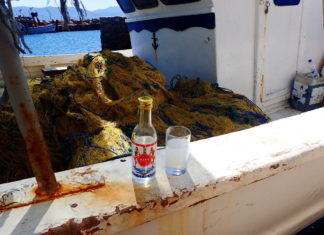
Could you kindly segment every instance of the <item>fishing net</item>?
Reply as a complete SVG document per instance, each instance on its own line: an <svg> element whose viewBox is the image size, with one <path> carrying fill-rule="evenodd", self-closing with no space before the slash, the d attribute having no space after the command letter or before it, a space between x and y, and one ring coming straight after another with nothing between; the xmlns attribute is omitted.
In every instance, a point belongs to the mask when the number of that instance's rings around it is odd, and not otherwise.
<svg viewBox="0 0 324 235"><path fill-rule="evenodd" d="M197 79L190 79L179 76L175 76L169 89L165 85L165 78L161 73L138 57L127 58L120 54L106 50L101 53L92 53L87 55L75 65L71 67L61 76L30 80L29 84L33 99L49 149L55 171L92 164L108 160L131 151L129 138L137 122L138 97L148 95L154 98L152 117L153 122L158 134L158 144L163 146L167 127L173 125L183 125L191 129L193 141L236 131L269 122L269 118L255 105L243 96L218 87L214 84ZM0 149L0 183L30 177L32 173L27 160L27 153L12 110L10 106L0 107Z"/></svg>

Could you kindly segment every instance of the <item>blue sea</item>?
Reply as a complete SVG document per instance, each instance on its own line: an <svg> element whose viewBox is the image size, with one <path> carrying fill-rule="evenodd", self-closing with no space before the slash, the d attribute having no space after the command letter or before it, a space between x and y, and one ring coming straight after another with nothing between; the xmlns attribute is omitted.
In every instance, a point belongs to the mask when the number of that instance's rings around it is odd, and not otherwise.
<svg viewBox="0 0 324 235"><path fill-rule="evenodd" d="M62 32L50 33L30 35L25 35L25 41L32 51L32 54L27 54L23 56L36 56L53 55L70 54L85 53L97 51L100 51L101 49L100 30L95 30L93 31L84 31Z"/></svg>

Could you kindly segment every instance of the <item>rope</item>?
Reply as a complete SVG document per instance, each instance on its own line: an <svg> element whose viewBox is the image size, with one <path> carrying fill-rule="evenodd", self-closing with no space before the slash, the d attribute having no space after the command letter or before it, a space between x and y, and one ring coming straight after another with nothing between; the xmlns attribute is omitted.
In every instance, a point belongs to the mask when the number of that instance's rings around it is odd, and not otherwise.
<svg viewBox="0 0 324 235"><path fill-rule="evenodd" d="M106 116L107 114L107 112L102 113L98 113L93 111L81 104L76 101L75 97L76 89L75 91L71 91L71 87L68 88L68 93L70 100L70 101L74 103L83 109L97 116L102 117Z"/></svg>
<svg viewBox="0 0 324 235"><path fill-rule="evenodd" d="M184 80L189 79L185 76L183 76L179 74L178 74L174 76L173 76L170 81L170 88L171 90L175 90L175 86L180 82Z"/></svg>
<svg viewBox="0 0 324 235"><path fill-rule="evenodd" d="M25 50L19 45L22 45L29 53L33 53L32 52L25 42L23 33L21 29L22 24L16 22L16 21L5 4L3 3L1 4L0 5L0 20L10 33L14 43L14 45L18 51L24 54L26 54Z"/></svg>
<svg viewBox="0 0 324 235"><path fill-rule="evenodd" d="M92 144L92 138L89 133L85 132L79 132L81 133L76 133L71 135L67 137L66 136L66 141L70 141L78 137L82 137L84 143L87 147L100 149L112 152L113 153L116 155L120 155L115 151L123 150L125 152L126 149L124 145L124 149L117 149L117 150L112 148L110 149L106 148L101 146L95 145ZM111 147L110 145L109 147Z"/></svg>

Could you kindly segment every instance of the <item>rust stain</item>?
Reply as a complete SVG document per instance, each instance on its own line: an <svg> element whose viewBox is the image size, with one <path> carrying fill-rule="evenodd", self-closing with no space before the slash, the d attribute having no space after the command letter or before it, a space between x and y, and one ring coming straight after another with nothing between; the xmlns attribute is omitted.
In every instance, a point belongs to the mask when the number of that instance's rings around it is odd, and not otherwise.
<svg viewBox="0 0 324 235"><path fill-rule="evenodd" d="M55 192L51 194L39 194L38 192L38 188L36 187L32 189L30 193L34 196L34 200L30 202L25 204L17 204L3 208L0 209L0 213L9 210L22 207L39 203L52 200L58 198L63 197L69 195L85 192L90 192L94 190L98 189L104 186L105 185L100 184L96 184L76 185L60 184L60 185L59 189Z"/></svg>
<svg viewBox="0 0 324 235"><path fill-rule="evenodd" d="M256 180L250 183L250 184L257 183L258 182L266 179L276 175L277 174L272 174L264 178Z"/></svg>
<svg viewBox="0 0 324 235"><path fill-rule="evenodd" d="M73 219L68 220L67 222L57 227L51 228L49 228L47 232L41 233L41 235L60 235L64 234L83 235L85 234L90 235L94 234L101 229L97 227L100 223L100 221L97 217L93 216L92 217L84 218L81 223L78 223Z"/></svg>
<svg viewBox="0 0 324 235"><path fill-rule="evenodd" d="M168 200L166 199L162 199L161 201L161 205L162 207L166 207L168 204Z"/></svg>
<svg viewBox="0 0 324 235"><path fill-rule="evenodd" d="M189 207L193 207L200 204L212 199L216 198L226 193L221 193L223 194L217 195L215 196L210 198L204 199L190 205Z"/></svg>
<svg viewBox="0 0 324 235"><path fill-rule="evenodd" d="M136 199L134 193L133 185L130 183L125 183L107 182L107 184L103 187L93 192L93 193L97 200L108 201L106 200L117 202L122 202L126 204L132 204Z"/></svg>
<svg viewBox="0 0 324 235"><path fill-rule="evenodd" d="M91 184L77 185L69 184L65 184L61 183L60 186L60 188L54 193L50 195L41 195L37 193L37 188L32 189L32 193L34 192L36 196L36 200L50 200L68 195L84 192L89 192L100 188L104 186L104 185L99 183Z"/></svg>
<svg viewBox="0 0 324 235"><path fill-rule="evenodd" d="M95 228L94 228L88 231L86 231L86 235L92 235L96 233L97 231L104 230L102 229L101 229L97 227Z"/></svg>
<svg viewBox="0 0 324 235"><path fill-rule="evenodd" d="M265 76L263 75L261 76L260 89L260 102L263 102L264 98L264 86Z"/></svg>
<svg viewBox="0 0 324 235"><path fill-rule="evenodd" d="M267 6L265 9L265 15L267 15L269 11L269 8Z"/></svg>
<svg viewBox="0 0 324 235"><path fill-rule="evenodd" d="M74 175L83 176L89 174L91 174L99 171L95 170L94 170L90 168L88 168L83 172L78 172L74 173Z"/></svg>
<svg viewBox="0 0 324 235"><path fill-rule="evenodd" d="M180 200L174 200L170 202L169 201L169 206L170 206L178 202Z"/></svg>
<svg viewBox="0 0 324 235"><path fill-rule="evenodd" d="M47 146L40 128L37 128L38 121L37 116L33 115L32 113L28 112L26 107L24 103L20 103L19 108L23 118L27 124L30 127L25 134L24 138L29 158L30 163L38 184L38 192L40 193L45 192L49 194L54 192L58 189L58 185L56 181L55 176L51 164Z"/></svg>
<svg viewBox="0 0 324 235"><path fill-rule="evenodd" d="M230 179L230 181L240 182L238 181L240 181L240 177L236 176Z"/></svg>
<svg viewBox="0 0 324 235"><path fill-rule="evenodd" d="M212 198L207 198L209 199L205 199L197 202L189 206L189 207L193 207L197 205L205 202L209 200L210 199Z"/></svg>
<svg viewBox="0 0 324 235"><path fill-rule="evenodd" d="M71 204L70 206L71 208L75 208L79 205L75 203L73 204Z"/></svg>
<svg viewBox="0 0 324 235"><path fill-rule="evenodd" d="M88 191L94 194L95 198L100 200L111 201L115 203L119 201L123 203L123 204L116 206L114 211L110 214L105 214L101 216L86 218L88 219L83 219L81 223L76 223L73 218L60 226L53 228L49 228L47 232L43 233L47 235L56 234L91 234L100 233L100 229L98 225L102 222L102 225L105 225L104 231L108 233L111 225L118 223L118 221L123 220L128 221L128 226L133 227L137 225L149 222L148 218L160 216L166 213L166 208L173 206L178 202L183 199L190 196L199 189L196 187L189 189L181 189L179 194L174 192L170 197L163 198L154 196L151 200L144 201L143 206L137 206L133 204L137 202L135 197L135 201L130 194L134 194L134 190L132 184L126 183L109 182L109 185L98 185L98 188L80 189L80 191ZM64 184L62 184L59 192L66 190L71 192L71 186ZM217 196L202 200L191 205L190 207L194 206L216 197L221 196L217 194ZM215 188L215 184L210 184L205 187ZM70 205L73 208L79 205L75 203ZM54 194L58 195L59 193ZM117 216L118 220L116 220Z"/></svg>
<svg viewBox="0 0 324 235"><path fill-rule="evenodd" d="M270 169L277 169L279 166L279 164L274 164L276 165L272 165L271 164Z"/></svg>
<svg viewBox="0 0 324 235"><path fill-rule="evenodd" d="M136 211L140 212L144 209L141 208L137 208L136 206L131 206L121 209L120 210L119 206L116 206L115 213L119 214L120 215L127 213L132 213L130 212Z"/></svg>
<svg viewBox="0 0 324 235"><path fill-rule="evenodd" d="M266 1L265 4L265 8L264 12L266 17L267 17L267 15L269 12L270 5L271 5L269 1Z"/></svg>
<svg viewBox="0 0 324 235"><path fill-rule="evenodd" d="M174 192L173 191L173 196L164 198L160 198L160 203L163 208L168 207L176 203L181 199L185 197L185 195L187 192L187 190L186 193L181 194L183 195L179 195Z"/></svg>
<svg viewBox="0 0 324 235"><path fill-rule="evenodd" d="M8 76L8 81L11 86L19 86L21 83L20 84L18 76Z"/></svg>
<svg viewBox="0 0 324 235"><path fill-rule="evenodd" d="M34 123L37 119L32 113L28 112L26 107L24 103L19 103L19 107L22 115L26 122L31 123L29 124L34 124Z"/></svg>
<svg viewBox="0 0 324 235"><path fill-rule="evenodd" d="M121 184L114 182L110 182L108 187L107 185L94 191L93 190L94 196L108 200L122 201L124 203L116 206L115 209L111 214L105 214L102 216L96 217L96 220L100 221L107 227L102 229L109 234L109 227L119 222L117 221L128 221L128 227L133 227L150 221L151 216L155 217L160 216L165 214L166 208L172 206L181 200L192 195L197 190L197 187L190 189L182 189L179 194L174 192L172 196L164 198L154 196L153 199L145 201L141 206L132 205L135 201L132 200L128 192L132 188L130 183ZM83 234L92 234L99 231L98 223L90 228L90 226L86 228L75 227L75 221L71 220L66 223L56 228L50 228L46 234L80 234L79 231ZM217 196L202 200L191 205L194 206L216 197L221 196L217 194ZM121 194L128 197L123 199L128 200L128 201L121 200ZM214 183L209 185L205 187L215 188ZM116 220L117 216L119 220Z"/></svg>
<svg viewBox="0 0 324 235"><path fill-rule="evenodd" d="M151 201L146 202L146 204L150 204L152 209L153 208L157 205L157 202L154 200L149 200Z"/></svg>

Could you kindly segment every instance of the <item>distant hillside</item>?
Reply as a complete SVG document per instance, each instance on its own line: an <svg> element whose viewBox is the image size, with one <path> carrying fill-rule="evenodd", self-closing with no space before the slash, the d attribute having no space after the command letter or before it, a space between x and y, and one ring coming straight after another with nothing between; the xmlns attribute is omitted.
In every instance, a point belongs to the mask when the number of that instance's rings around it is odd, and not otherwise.
<svg viewBox="0 0 324 235"><path fill-rule="evenodd" d="M19 7L13 7L13 9L15 16L20 16L18 15L26 16L30 16L30 12L32 11L34 12L38 12L38 18L41 20L50 20L55 19L62 20L62 17L60 13L59 8L55 7L33 8L21 6L21 7L17 6ZM88 19L104 17L115 16L124 16L124 14L119 7L108 7L110 8L96 10L94 11L86 11L87 15L86 18ZM71 19L79 19L78 15L75 9L71 7L68 7L68 9Z"/></svg>

